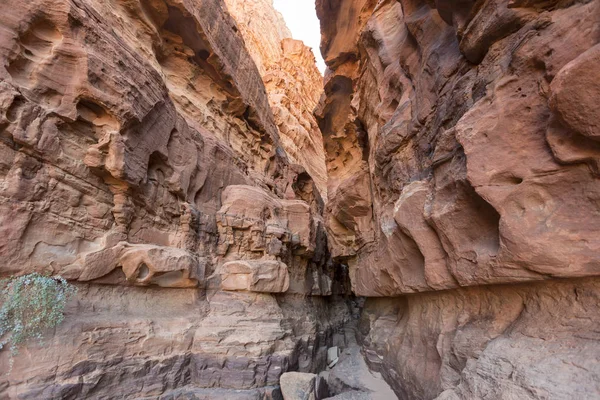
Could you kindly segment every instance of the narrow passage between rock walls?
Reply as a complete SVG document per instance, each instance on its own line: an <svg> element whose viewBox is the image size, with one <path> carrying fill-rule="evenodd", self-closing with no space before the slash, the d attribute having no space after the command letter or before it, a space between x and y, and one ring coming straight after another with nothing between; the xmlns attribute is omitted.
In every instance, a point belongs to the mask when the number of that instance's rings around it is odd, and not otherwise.
<svg viewBox="0 0 600 400"><path fill-rule="evenodd" d="M43 342L23 339L21 318L33 313L0 312L0 372L0 400L110 399L179 400L295 400L304 398L442 400L549 400L600 399L600 261L599 108L600 86L600 0L315 0L320 44L304 43L296 38L270 0L0 0L0 278L18 276L49 289L29 298L7 285L0 302L22 310L42 298L52 327L42 332ZM318 50L328 68L322 75L314 59ZM308 0L288 0L294 7L314 4Z"/></svg>
<svg viewBox="0 0 600 400"><path fill-rule="evenodd" d="M280 379L281 390L284 399L311 399L320 400L324 399L347 400L392 400L397 398L395 394L379 373L374 372L369 369L361 352L361 347L357 341L357 322L354 318L347 325L334 335L333 342L336 346L328 348L327 361L327 368L317 374L294 372L284 373Z"/></svg>

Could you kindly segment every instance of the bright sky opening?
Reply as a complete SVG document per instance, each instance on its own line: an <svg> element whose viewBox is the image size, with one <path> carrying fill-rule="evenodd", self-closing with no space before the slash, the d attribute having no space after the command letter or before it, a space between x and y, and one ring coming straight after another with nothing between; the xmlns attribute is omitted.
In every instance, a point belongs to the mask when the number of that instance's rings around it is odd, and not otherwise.
<svg viewBox="0 0 600 400"><path fill-rule="evenodd" d="M312 48L314 54L317 62L317 66L323 74L325 70L325 64L319 51L320 41L320 23L317 17L314 0L274 0L274 6L283 16L288 27L292 33L294 39L301 40L308 46Z"/></svg>

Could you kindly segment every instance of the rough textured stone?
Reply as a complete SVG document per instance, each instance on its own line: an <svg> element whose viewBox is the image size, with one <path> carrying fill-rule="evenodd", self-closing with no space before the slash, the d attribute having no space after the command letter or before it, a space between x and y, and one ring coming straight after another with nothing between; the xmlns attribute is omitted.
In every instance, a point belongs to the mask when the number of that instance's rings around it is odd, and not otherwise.
<svg viewBox="0 0 600 400"><path fill-rule="evenodd" d="M280 384L283 397L284 400L315 400L315 382L317 378L316 374L292 372L283 373L280 379Z"/></svg>
<svg viewBox="0 0 600 400"><path fill-rule="evenodd" d="M272 6L272 0L224 0L237 23L249 51L256 63L263 79L279 132L282 146L291 161L304 167L316 187L315 190L309 182L297 182L310 197L314 190L319 192L319 197L327 198L327 177L321 133L312 111L318 103L322 90L322 77L316 66L315 58L311 50L300 41L293 39L280 14Z"/></svg>
<svg viewBox="0 0 600 400"><path fill-rule="evenodd" d="M325 182L321 138L311 113L320 91L308 51L295 41L283 47L277 26L262 21L257 43L268 36L277 38L273 68L280 62L285 79L272 85L297 97L279 100L291 111L284 119L291 133L280 145L282 118L273 117L272 96L265 87L263 63L257 67L254 50L221 0L61 0L5 1L0 6L0 243L0 277L36 271L63 275L81 289L67 310L65 321L53 332L46 333L44 345L32 342L22 349L9 376L9 353L0 351L0 398L40 399L93 398L279 399L278 378L286 370L315 371L324 367L334 331L351 314L343 298L321 298L346 291L339 277L348 276L330 260L321 214L323 206L311 168L321 166L320 182ZM286 294L221 291L220 267L238 265L259 266L248 289ZM283 151L291 143L299 148L293 160ZM276 14L267 1L261 19ZM282 86L297 83L307 102L294 90ZM264 265L274 274L266 278Z"/></svg>
<svg viewBox="0 0 600 400"><path fill-rule="evenodd" d="M123 241L114 247L86 255L83 272L78 279L84 281L88 281L109 276L116 278L123 276L127 283L144 286L154 284L163 287L194 287L203 282L204 276L204 262L186 250L170 247L164 247L152 245L132 245ZM102 283L121 283L117 279L109 282L106 278ZM118 267L123 272L119 275Z"/></svg>
<svg viewBox="0 0 600 400"><path fill-rule="evenodd" d="M599 111L600 1L524 0L317 0L316 7L322 22L322 52L329 68L323 81L308 47L292 39L270 0L4 0L0 6L0 243L0 277L36 271L64 276L80 288L59 327L22 348L9 375L9 352L0 351L0 399L122 398L161 399L281 399L280 377L285 371L316 372L326 368L328 347L343 347L339 363L327 374L336 398L393 398L372 381L381 374L401 399L563 399L600 397L600 282ZM366 297L359 326L361 349L340 328L359 313L362 300L338 297L349 293L348 276L355 294Z"/></svg>
<svg viewBox="0 0 600 400"><path fill-rule="evenodd" d="M366 353L369 364L382 372L399 396L410 399L433 398L478 398L561 399L598 397L600 370L597 362L600 357L597 329L600 323L596 307L599 301L598 290L599 280L591 279L530 284L525 285L477 287L390 299L367 299L361 331L366 335Z"/></svg>
<svg viewBox="0 0 600 400"><path fill-rule="evenodd" d="M259 188L246 185L231 185L222 192L222 205L216 215L219 238L217 245L217 253L224 261L279 260L285 264L290 275L289 293L316 294L328 295L333 293L333 283L335 279L335 270L328 262L327 241L321 215L314 212L307 202L299 199L281 199ZM280 289L286 286L282 279Z"/></svg>
<svg viewBox="0 0 600 400"><path fill-rule="evenodd" d="M321 49L328 67L323 96L315 113L324 138L328 176L328 201L325 219L334 258L348 265L354 292L369 298L363 311L365 350L369 365L381 371L400 399L540 399L599 398L597 362L600 352L596 331L600 316L594 305L598 258L600 219L598 173L598 50L600 39L600 1L537 1L317 0L317 9L321 22Z"/></svg>
<svg viewBox="0 0 600 400"><path fill-rule="evenodd" d="M550 106L559 120L569 129L579 134L595 140L600 140L600 112L594 101L600 96L599 72L597 67L600 62L600 45L596 45L583 53L563 67L552 82L551 87Z"/></svg>
<svg viewBox="0 0 600 400"><path fill-rule="evenodd" d="M236 26L218 1L196 2L188 9L185 2L87 2L74 6L58 1L20 5L6 4L0 41L7 66L0 71L3 86L2 133L2 242L0 246L5 273L45 268L74 277L83 272L85 255L111 248L121 241L179 247L201 254L210 252L211 238L215 236L214 216L219 207L219 194L228 184L255 183L268 191L270 185L279 196L291 192L295 174L277 152L277 132L259 74L238 35L228 33ZM137 15L148 15L149 20L136 20Z"/></svg>
<svg viewBox="0 0 600 400"><path fill-rule="evenodd" d="M596 204L596 115L597 73L598 1L525 8L505 1L488 1L476 6L468 2L446 3L440 11L430 2L378 2L353 1L331 2L323 0L318 7L325 35L321 46L329 67L324 95L317 112L325 143L329 175L327 220L334 256L348 260L355 290L360 295L385 296L474 285L539 280L549 277L596 276L600 271L595 254L600 218ZM345 27L353 32L333 33L349 15L361 15L360 23Z"/></svg>
<svg viewBox="0 0 600 400"><path fill-rule="evenodd" d="M371 371L366 363L356 339L356 328L351 325L345 329L344 342L343 346L344 350L339 357L339 363L321 374L327 382L330 393L334 399L340 398L345 399L359 399L382 400L393 399L395 395L391 388L383 379L380 373Z"/></svg>
<svg viewBox="0 0 600 400"><path fill-rule="evenodd" d="M289 273L286 265L276 260L255 260L253 261L231 261L224 264L221 268L221 283L223 290L238 291L244 291L270 293L282 293L287 291L289 287Z"/></svg>

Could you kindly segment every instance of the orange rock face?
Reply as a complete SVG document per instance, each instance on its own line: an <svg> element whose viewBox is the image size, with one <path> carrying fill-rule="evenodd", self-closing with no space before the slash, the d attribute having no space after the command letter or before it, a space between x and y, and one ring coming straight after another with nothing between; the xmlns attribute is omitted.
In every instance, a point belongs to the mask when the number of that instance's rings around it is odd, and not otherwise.
<svg viewBox="0 0 600 400"><path fill-rule="evenodd" d="M291 162L301 165L314 181L321 197L325 199L327 195L327 177L321 133L312 111L316 106L323 91L323 78L317 69L314 56L309 48L299 41L293 39L279 12L275 11L272 6L272 0L224 0L228 8L238 25L250 54L256 63L263 79L279 133L281 146L286 152Z"/></svg>
<svg viewBox="0 0 600 400"><path fill-rule="evenodd" d="M394 298L389 300L367 300L363 329L370 363L382 371L401 399L595 398L599 396L597 363L600 351L596 328L600 323L600 314L588 306L599 301L596 276L600 275L600 220L598 172L598 79L600 28L600 2L474 1L420 1L318 0L317 5L323 33L321 49L329 69L325 78L325 94L316 113L324 138L328 175L327 224L333 256L349 265L353 288L357 295ZM583 326L573 321L585 318Z"/></svg>
<svg viewBox="0 0 600 400"><path fill-rule="evenodd" d="M30 343L15 360L12 373L7 375L9 354L0 351L0 398L58 399L69 398L148 398L188 396L204 398L266 398L274 394L280 374L291 368L314 372L324 365L332 330L349 316L343 300L321 298L339 292L329 258L317 182L325 183L321 140L312 112L321 88L306 49L297 42L281 39L281 33L264 21L265 35L275 37L275 58L260 63L221 0L11 1L0 4L0 242L0 276L36 271L62 275L80 287L78 299L70 305L64 323L46 337L44 344ZM298 76L297 86L288 92L281 86ZM282 147L297 149L288 156Z"/></svg>

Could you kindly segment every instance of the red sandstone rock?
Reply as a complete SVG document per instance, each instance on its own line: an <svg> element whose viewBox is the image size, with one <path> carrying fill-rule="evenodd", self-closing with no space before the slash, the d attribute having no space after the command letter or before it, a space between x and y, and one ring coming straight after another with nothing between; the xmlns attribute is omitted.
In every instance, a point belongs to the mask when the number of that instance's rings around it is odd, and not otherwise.
<svg viewBox="0 0 600 400"><path fill-rule="evenodd" d="M289 287L289 273L286 265L275 260L254 260L250 261L232 261L222 264L220 272L222 289L230 291L244 291L266 293L283 293L287 291Z"/></svg>
<svg viewBox="0 0 600 400"><path fill-rule="evenodd" d="M322 101L317 114L324 137L329 173L328 229L332 237L334 255L348 259L354 277L353 286L359 295L387 295L482 284L537 280L552 276L571 277L598 275L595 234L599 228L595 208L595 108L591 101L596 95L597 23L597 1L547 11L491 2L471 10L468 18L461 17L468 2L455 9L446 5L440 12L426 3L383 2L378 5L347 1L339 4L321 1L319 8L325 34L322 47L330 69ZM365 15L355 34L327 36L331 26L340 26L347 14ZM477 58L466 60L464 47L480 49ZM561 47L557 44L566 33L572 44ZM573 195L570 191L585 187L586 196ZM414 196L419 181L420 201L408 201ZM439 278L427 278L430 268ZM574 33L576 23L581 34Z"/></svg>
<svg viewBox="0 0 600 400"><path fill-rule="evenodd" d="M313 372L325 365L331 331L349 316L343 301L307 297L333 294L336 271L330 260L320 212L324 206L314 184L325 181L320 134L311 113L320 91L308 51L302 45L275 43L279 55L273 62L272 89L268 95L262 78L267 71L251 57L250 47L221 0L61 0L20 2L9 0L0 4L0 244L0 276L36 271L63 275L80 286L79 296L67 311L65 322L41 346L31 342L20 354L10 375L6 375L9 355L0 351L0 398L58 399L67 398L146 398L192 396L207 398L248 398L276 396L279 376L290 368ZM248 290L282 293L222 292L217 271L227 262L277 267L270 283L258 267ZM278 138L284 120L289 130L283 149ZM306 90L300 94L281 86L295 84ZM296 145L293 160L283 151ZM274 14L270 3L263 16ZM268 33L277 27L264 23Z"/></svg>
<svg viewBox="0 0 600 400"><path fill-rule="evenodd" d="M27 343L7 376L9 354L0 351L0 397L30 399L95 398L275 398L281 373L292 369L312 373L325 366L327 348L336 339L332 332L350 317L347 304L330 295L343 291L347 266L355 293L368 297L361 318L362 347L370 366L382 373L401 399L599 398L600 362L598 296L600 211L598 122L600 1L472 0L317 0L323 38L321 49L328 66L322 97L317 104L321 80L308 49L290 35L269 1L203 0L59 0L5 1L0 7L0 276L36 271L63 275L80 287L78 298L69 305L65 321L41 343Z"/></svg>
<svg viewBox="0 0 600 400"><path fill-rule="evenodd" d="M264 82L279 134L282 146L291 161L304 167L314 182L321 196L326 199L327 174L325 166L321 133L312 112L319 100L322 90L323 79L316 66L314 55L301 41L294 40L281 15L272 6L272 0L224 0L229 10L236 21L244 39L248 50L258 67Z"/></svg>
<svg viewBox="0 0 600 400"><path fill-rule="evenodd" d="M329 181L326 224L334 257L349 265L353 289L358 295L395 298L383 300L368 299L365 311L366 352L371 365L379 369L402 399L550 398L599 397L597 361L600 351L596 330L600 316L585 305L596 302L593 287L600 270L598 256L600 224L598 170L598 54L600 35L600 2L472 1L410 1L318 0L317 5L323 33L321 48L328 67L323 98L316 113L324 138ZM586 325L565 329L582 311ZM556 278L570 279L562 284L547 281Z"/></svg>

